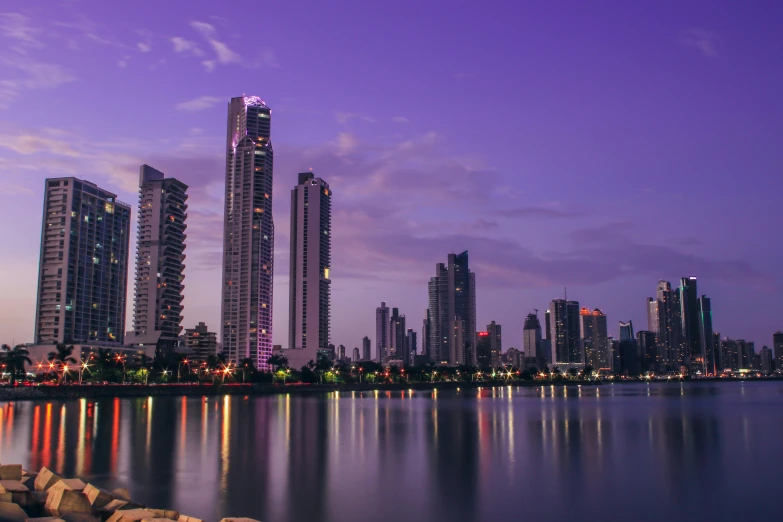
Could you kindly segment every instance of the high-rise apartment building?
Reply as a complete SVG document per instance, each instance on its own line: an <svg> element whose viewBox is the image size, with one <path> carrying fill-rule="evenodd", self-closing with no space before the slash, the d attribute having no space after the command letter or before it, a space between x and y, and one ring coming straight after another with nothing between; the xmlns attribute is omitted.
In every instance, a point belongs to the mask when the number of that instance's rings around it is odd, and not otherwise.
<svg viewBox="0 0 783 522"><path fill-rule="evenodd" d="M774 366L773 362L772 350L766 346L763 346L760 352L760 370L763 375L771 375L774 371Z"/></svg>
<svg viewBox="0 0 783 522"><path fill-rule="evenodd" d="M547 314L548 336L552 344L552 351L555 363L581 364L583 359L581 351L579 317L579 302L562 299L556 299L551 301Z"/></svg>
<svg viewBox="0 0 783 522"><path fill-rule="evenodd" d="M289 334L288 344L290 349L303 349L309 352L312 359L317 360L318 350L326 350L330 341L330 287L331 249L331 191L329 185L320 178L315 178L312 172L298 174L298 183L291 194L290 266L289 277Z"/></svg>
<svg viewBox="0 0 783 522"><path fill-rule="evenodd" d="M414 364L415 358L419 354L417 332L412 329L408 329L406 336L406 349L408 356L406 360L406 364Z"/></svg>
<svg viewBox="0 0 783 522"><path fill-rule="evenodd" d="M389 353L389 359L400 360L405 364L410 364L410 353L407 353L407 340L406 317L399 314L398 308L393 308L390 319L389 328L389 336L390 340Z"/></svg>
<svg viewBox="0 0 783 522"><path fill-rule="evenodd" d="M704 374L709 375L716 375L720 366L719 355L719 350L715 349L713 337L711 302L708 297L702 295L698 300L698 308L699 312L698 319L700 349L704 362Z"/></svg>
<svg viewBox="0 0 783 522"><path fill-rule="evenodd" d="M492 367L491 362L491 348L490 333L487 331L477 332L477 342L476 346L477 362L477 366L481 369L488 370Z"/></svg>
<svg viewBox="0 0 783 522"><path fill-rule="evenodd" d="M147 344L156 345L159 354L170 355L178 343L181 331L184 271L188 186L175 178L165 178L163 173L147 165L141 165L140 170L135 293L134 308L134 344Z"/></svg>
<svg viewBox="0 0 783 522"><path fill-rule="evenodd" d="M499 367L501 364L502 344L501 325L495 323L493 320L487 327L487 332L489 333L490 347L490 363L492 367Z"/></svg>
<svg viewBox="0 0 783 522"><path fill-rule="evenodd" d="M358 347L353 348L352 362L356 362L360 360L360 352Z"/></svg>
<svg viewBox="0 0 783 522"><path fill-rule="evenodd" d="M608 337L607 320L606 315L599 309L591 310L587 308L582 308L579 313L580 335L585 349L584 358L585 365L589 365L596 369L611 367L611 361L607 341Z"/></svg>
<svg viewBox="0 0 783 522"><path fill-rule="evenodd" d="M385 302L382 302L380 307L376 307L376 360L381 363L385 363L389 357L390 353L390 318L389 313L390 311Z"/></svg>
<svg viewBox="0 0 783 522"><path fill-rule="evenodd" d="M203 322L199 322L193 329L185 329L184 340L184 344L188 351L188 356L191 362L205 362L211 356L217 355L217 333L209 331L207 325Z"/></svg>
<svg viewBox="0 0 783 522"><path fill-rule="evenodd" d="M523 348L525 358L543 359L545 361L550 361L551 354L545 352L542 348L542 331L540 322L536 314L528 314L525 320L523 330Z"/></svg>
<svg viewBox="0 0 783 522"><path fill-rule="evenodd" d="M475 365L477 361L476 352L476 314L475 277L469 268L468 251L458 254L448 254L448 264L440 263L436 265L436 275L430 279L428 287L430 327L430 361L439 364L459 365L464 364Z"/></svg>
<svg viewBox="0 0 783 522"><path fill-rule="evenodd" d="M253 96L231 98L228 108L225 193L221 333L223 352L229 361L236 363L248 357L262 370L268 370L268 359L272 354L273 280L274 225L272 216L273 176L273 153L271 141L271 110L260 98Z"/></svg>
<svg viewBox="0 0 783 522"><path fill-rule="evenodd" d="M367 361L371 361L372 359L371 345L371 341L369 337L365 336L362 341L362 360Z"/></svg>
<svg viewBox="0 0 783 522"><path fill-rule="evenodd" d="M124 338L131 209L129 205L119 202L116 195L93 184L73 177L46 179L45 186L35 326L35 343L40 344L104 342L109 343L122 343Z"/></svg>
<svg viewBox="0 0 783 522"><path fill-rule="evenodd" d="M631 340L635 340L634 330L632 321L626 321L628 322L620 321L619 324L619 340L622 341Z"/></svg>
<svg viewBox="0 0 783 522"><path fill-rule="evenodd" d="M431 327L430 312L428 308L425 312L425 317L423 320L421 336L421 349L418 355L424 356L430 361L430 347Z"/></svg>
<svg viewBox="0 0 783 522"><path fill-rule="evenodd" d="M655 333L643 330L638 332L637 333L637 344L641 360L641 372L654 372L659 371L660 365L658 358L657 339Z"/></svg>

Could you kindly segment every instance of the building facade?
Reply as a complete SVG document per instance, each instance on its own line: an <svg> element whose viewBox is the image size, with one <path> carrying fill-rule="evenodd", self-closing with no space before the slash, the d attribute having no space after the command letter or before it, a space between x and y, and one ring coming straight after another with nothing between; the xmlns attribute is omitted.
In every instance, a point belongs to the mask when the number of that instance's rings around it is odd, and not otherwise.
<svg viewBox="0 0 783 522"><path fill-rule="evenodd" d="M353 348L352 362L358 362L360 359L360 351L358 347Z"/></svg>
<svg viewBox="0 0 783 522"><path fill-rule="evenodd" d="M366 335L362 340L362 360L367 361L371 361L372 359L371 344L371 340Z"/></svg>
<svg viewBox="0 0 783 522"><path fill-rule="evenodd" d="M430 361L436 364L458 365L463 364L473 365L477 364L476 347L476 316L475 277L469 268L468 251L458 254L448 254L448 264L440 263L436 265L436 275L430 279L428 287L430 328Z"/></svg>
<svg viewBox="0 0 783 522"><path fill-rule="evenodd" d="M63 343L76 344L96 342L123 344L124 339L131 210L129 205L119 202L116 195L89 182L72 177L46 179L45 186L35 325L35 344L52 344Z"/></svg>
<svg viewBox="0 0 783 522"><path fill-rule="evenodd" d="M491 348L490 333L487 331L477 332L477 342L476 346L477 362L478 369L487 370L491 368Z"/></svg>
<svg viewBox="0 0 783 522"><path fill-rule="evenodd" d="M656 297L648 299L648 330L655 333L658 346L658 358L668 370L678 370L684 361L684 354L682 340L682 327L680 303L678 292L673 291L669 282L660 279L657 286Z"/></svg>
<svg viewBox="0 0 783 522"><path fill-rule="evenodd" d="M332 194L329 185L320 178L315 178L312 172L298 174L298 183L291 193L290 264L289 277L289 319L288 348L308 350L316 361L318 350L325 350L330 342L331 201Z"/></svg>
<svg viewBox="0 0 783 522"><path fill-rule="evenodd" d="M547 350L542 350L542 331L540 322L536 314L528 314L524 322L523 331L523 349L525 358L542 359L548 363L550 354Z"/></svg>
<svg viewBox="0 0 783 522"><path fill-rule="evenodd" d="M269 370L268 359L272 354L274 224L272 215L273 187L273 152L271 140L271 110L260 98L253 96L231 98L228 107L224 225L221 327L223 351L229 361L236 363L249 357L260 370Z"/></svg>
<svg viewBox="0 0 783 522"><path fill-rule="evenodd" d="M135 293L134 306L134 344L155 344L159 354L171 354L178 343L182 327L182 322L186 238L187 198L187 185L174 178L165 178L163 173L147 165L141 165L140 170Z"/></svg>
<svg viewBox="0 0 783 522"><path fill-rule="evenodd" d="M589 365L596 369L606 368L610 366L611 362L608 357L607 341L608 337L607 322L606 315L599 309L591 310L587 308L581 308L579 315L580 333L584 348L584 361L585 365Z"/></svg>
<svg viewBox="0 0 783 522"><path fill-rule="evenodd" d="M778 331L773 334L773 349L774 363L775 369L783 370L783 332Z"/></svg>
<svg viewBox="0 0 783 522"><path fill-rule="evenodd" d="M207 325L203 322L199 322L193 329L185 329L184 340L184 344L188 352L189 359L193 362L205 362L211 356L216 356L218 352L217 333L209 331Z"/></svg>
<svg viewBox="0 0 783 522"><path fill-rule="evenodd" d="M489 333L490 347L490 363L492 367L499 367L502 363L501 359L502 349L502 332L501 325L495 323L493 320L487 327L487 332Z"/></svg>
<svg viewBox="0 0 783 522"><path fill-rule="evenodd" d="M400 314L398 308L393 308L392 311L389 324L389 334L390 342L388 359L398 360L403 361L403 365L409 364L410 359L410 355L407 351L407 340L406 317Z"/></svg>

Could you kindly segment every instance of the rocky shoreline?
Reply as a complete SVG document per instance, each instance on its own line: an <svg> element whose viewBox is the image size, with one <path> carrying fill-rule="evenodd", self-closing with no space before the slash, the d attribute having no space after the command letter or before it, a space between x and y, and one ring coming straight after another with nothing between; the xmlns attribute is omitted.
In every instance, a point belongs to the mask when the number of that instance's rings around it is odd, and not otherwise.
<svg viewBox="0 0 783 522"><path fill-rule="evenodd" d="M62 478L44 466L38 473L23 470L22 465L0 465L0 522L205 522L200 519L182 514L174 510L150 508L132 501L129 492L122 488L111 491L106 490L76 478ZM259 522L249 518L225 518L220 522Z"/></svg>

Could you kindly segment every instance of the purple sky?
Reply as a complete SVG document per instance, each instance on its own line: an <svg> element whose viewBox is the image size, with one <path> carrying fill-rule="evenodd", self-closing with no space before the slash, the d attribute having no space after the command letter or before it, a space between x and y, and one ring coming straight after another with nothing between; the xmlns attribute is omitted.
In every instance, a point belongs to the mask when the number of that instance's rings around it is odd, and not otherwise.
<svg viewBox="0 0 783 522"><path fill-rule="evenodd" d="M186 278L185 327L201 321L218 330L226 110L228 98L246 93L261 96L273 109L276 241L274 338L279 345L287 338L289 193L299 171L311 168L333 188L332 342L353 348L365 334L374 337L374 309L382 299L406 313L409 326L419 330L426 305L427 280L449 252L468 249L476 276L479 328L494 319L504 327L504 347L520 346L524 315L563 294L607 313L613 335L619 320L633 319L637 330L646 328L645 302L661 277L675 282L682 276L698 275L700 292L712 297L715 331L769 345L773 331L783 327L780 229L783 152L783 69L781 65L783 3L775 2L420 2L315 1L236 3L191 1L185 10L167 2L52 1L3 0L0 25L0 342L32 342L44 177L74 175L115 191L136 209L138 165L145 162L191 185ZM127 329L133 328L131 286Z"/></svg>

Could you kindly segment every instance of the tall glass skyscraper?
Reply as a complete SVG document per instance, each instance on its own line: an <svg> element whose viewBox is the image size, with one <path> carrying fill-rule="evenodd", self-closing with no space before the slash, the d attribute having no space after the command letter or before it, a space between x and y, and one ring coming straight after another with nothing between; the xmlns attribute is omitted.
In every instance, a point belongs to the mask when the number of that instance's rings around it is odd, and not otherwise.
<svg viewBox="0 0 783 522"><path fill-rule="evenodd" d="M249 357L260 370L268 369L267 359L272 355L273 281L274 226L272 214L273 154L271 140L271 109L257 96L244 96L230 99L228 110L225 193L221 334L223 351L229 361L236 363Z"/></svg>
<svg viewBox="0 0 783 522"><path fill-rule="evenodd" d="M476 313L475 274L469 270L468 251L457 254L448 254L448 265L439 262L436 266L436 275L430 279L428 287L430 327L430 361L437 364L459 365L464 364L475 365L477 361L476 342Z"/></svg>
<svg viewBox="0 0 783 522"><path fill-rule="evenodd" d="M72 177L46 179L41 243L35 330L35 343L40 344L73 343L122 343L124 338L131 209L129 205L118 201L116 195L89 182Z"/></svg>

